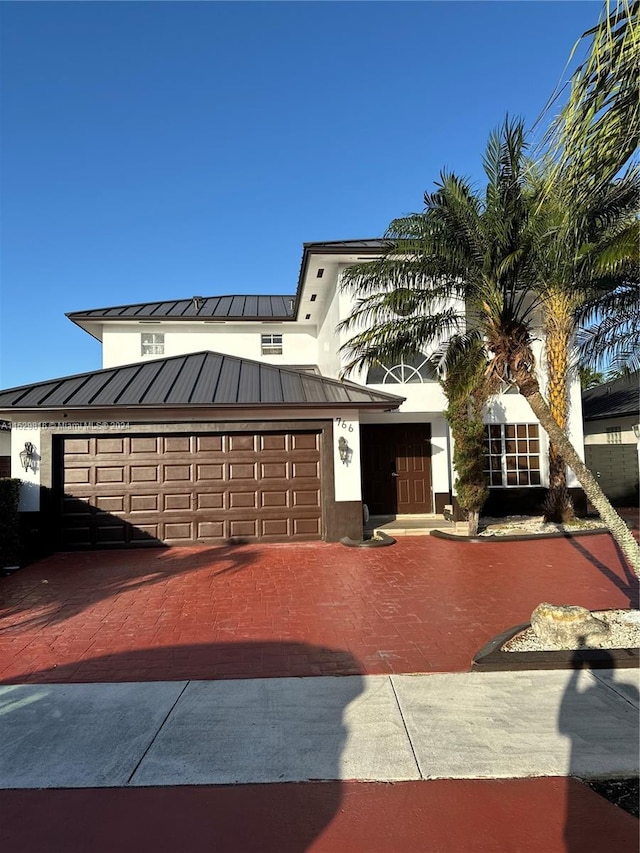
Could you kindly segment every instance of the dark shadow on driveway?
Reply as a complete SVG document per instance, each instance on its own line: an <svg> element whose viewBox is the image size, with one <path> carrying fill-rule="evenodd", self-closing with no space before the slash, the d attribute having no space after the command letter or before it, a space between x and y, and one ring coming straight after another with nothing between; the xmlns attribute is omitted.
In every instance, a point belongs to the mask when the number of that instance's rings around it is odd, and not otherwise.
<svg viewBox="0 0 640 853"><path fill-rule="evenodd" d="M349 651L295 642L263 641L176 645L142 649L90 657L52 668L20 673L5 680L0 680L0 684L75 683L202 680L301 676L360 675L364 669Z"/></svg>
<svg viewBox="0 0 640 853"><path fill-rule="evenodd" d="M165 787L81 787L59 783L77 762L90 786L93 773L98 779L105 764L100 763L101 750L120 750L103 733L113 726L113 713L119 714L123 735L144 727L144 708L96 705L88 723L80 712L78 727L70 728L65 718L65 703L85 700L51 692L44 684L36 695L19 686L5 688L4 776L27 779L26 783L9 786L25 790L6 791L5 809L0 812L0 834L11 853L46 851L108 853L115 851L188 851L192 853L302 853L310 848L339 812L343 798L342 782L283 784L206 785L190 788L191 782ZM290 713L275 717L272 708L255 703L250 727L242 720L237 732L247 732L249 768L254 754L259 778L268 759L296 768L319 765L314 781L340 779L342 754L348 733L344 720L345 708L363 692L360 663L346 651L294 642L272 642L173 647L106 656L93 662L109 668L113 681L187 679L184 661L195 653L210 661L211 678L217 665L241 666L258 661L266 662L265 675L304 660L348 662L354 678L334 679L341 689L322 691L320 703L303 708L299 719ZM224 769L229 743L223 738L235 729L230 709L222 704L219 711L209 706L199 713L188 703L177 724L193 728L202 739L200 748L188 757L169 749L179 775L183 764L200 772L212 765ZM90 671L79 661L81 679L71 665L39 673L41 680L89 680ZM42 748L34 752L20 736L26 730L41 730ZM178 713L179 703L162 725L163 731ZM42 778L52 789L36 791ZM91 740L91 749L82 750L83 738ZM132 777L140 766L133 757Z"/></svg>
<svg viewBox="0 0 640 853"><path fill-rule="evenodd" d="M565 537L570 545L583 557L600 571L608 580L629 598L629 608L639 608L639 597L640 581L634 574L616 542L614 542L615 550L622 577L611 567L605 564L590 551L586 540L580 540L574 537Z"/></svg>

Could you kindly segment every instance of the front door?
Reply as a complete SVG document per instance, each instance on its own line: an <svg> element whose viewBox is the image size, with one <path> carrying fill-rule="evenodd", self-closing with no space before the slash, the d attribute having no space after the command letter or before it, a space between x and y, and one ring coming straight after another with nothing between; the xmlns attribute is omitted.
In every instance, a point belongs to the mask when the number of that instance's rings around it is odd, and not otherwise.
<svg viewBox="0 0 640 853"><path fill-rule="evenodd" d="M377 515L392 514L424 514L432 512L431 482L430 424L361 425L363 500L367 505L371 514Z"/></svg>

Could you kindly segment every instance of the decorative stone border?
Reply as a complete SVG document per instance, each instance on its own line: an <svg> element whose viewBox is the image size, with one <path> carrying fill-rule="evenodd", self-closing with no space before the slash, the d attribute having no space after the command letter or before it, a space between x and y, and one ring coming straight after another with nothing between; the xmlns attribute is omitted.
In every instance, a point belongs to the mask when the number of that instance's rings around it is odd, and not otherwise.
<svg viewBox="0 0 640 853"><path fill-rule="evenodd" d="M609 534L610 536L610 531L606 528L590 530L582 530L547 533L534 533L482 536L477 536L459 535L440 530L434 530L430 531L430 535L450 541L458 541L478 543L487 542L493 543L500 542L509 542L561 538L570 538L586 536Z"/></svg>
<svg viewBox="0 0 640 853"><path fill-rule="evenodd" d="M640 662L640 651L636 649L596 649L584 648L577 650L571 650L516 652L502 652L502 646L522 631L531 627L529 623L523 623L501 633L484 646L473 658L473 669L477 671L500 671L550 669L573 669L577 660L590 668L613 668L638 667Z"/></svg>

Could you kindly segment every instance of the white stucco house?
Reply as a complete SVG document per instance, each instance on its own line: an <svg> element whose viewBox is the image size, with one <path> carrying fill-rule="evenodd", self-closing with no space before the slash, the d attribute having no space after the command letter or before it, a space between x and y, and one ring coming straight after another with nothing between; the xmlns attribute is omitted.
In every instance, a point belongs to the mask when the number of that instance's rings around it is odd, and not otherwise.
<svg viewBox="0 0 640 853"><path fill-rule="evenodd" d="M271 296L239 295L190 298L76 311L67 315L72 322L102 343L103 369L0 391L0 418L10 424L12 474L24 481L21 508L33 529L45 531L59 549L233 540L266 541L360 538L364 503L372 514L439 514L454 500L450 434L442 412L447 402L423 354L406 363L375 367L341 382L341 346L348 338L336 326L352 311L352 298L338 286L342 272L348 265L378 256L383 244L379 239L305 244L296 293ZM547 441L525 399L511 390L497 397L487 411L487 465L495 510L507 504L510 510L539 503L547 481ZM578 449L583 446L579 383L571 389L570 435Z"/></svg>

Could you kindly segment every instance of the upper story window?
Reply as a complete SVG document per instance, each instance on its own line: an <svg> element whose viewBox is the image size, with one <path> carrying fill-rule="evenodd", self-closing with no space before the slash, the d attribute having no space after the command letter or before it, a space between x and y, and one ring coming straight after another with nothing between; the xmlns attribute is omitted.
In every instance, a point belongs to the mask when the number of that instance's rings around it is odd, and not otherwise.
<svg viewBox="0 0 640 853"><path fill-rule="evenodd" d="M164 347L164 333L141 333L141 355L164 355L165 350Z"/></svg>
<svg viewBox="0 0 640 853"><path fill-rule="evenodd" d="M281 355L283 352L283 338L282 334L261 334L261 351L262 355Z"/></svg>
<svg viewBox="0 0 640 853"><path fill-rule="evenodd" d="M537 486L541 484L539 425L530 423L522 424L498 424L485 427L485 472L488 477L490 487L519 486Z"/></svg>
<svg viewBox="0 0 640 853"><path fill-rule="evenodd" d="M437 375L427 356L421 353L401 358L398 363L391 365L376 365L370 368L367 375L366 384L390 384L421 383L437 380Z"/></svg>

